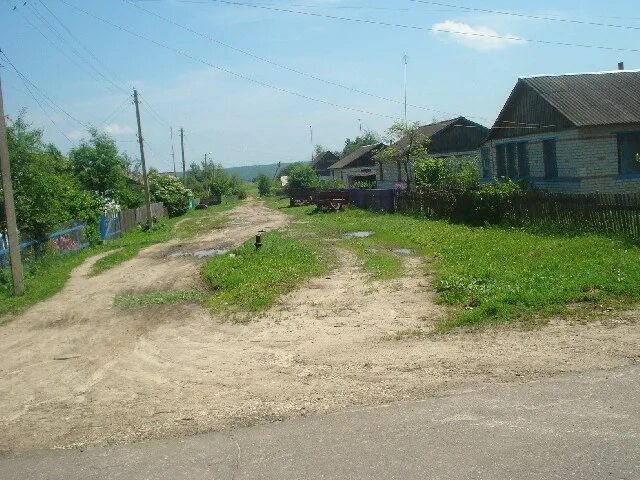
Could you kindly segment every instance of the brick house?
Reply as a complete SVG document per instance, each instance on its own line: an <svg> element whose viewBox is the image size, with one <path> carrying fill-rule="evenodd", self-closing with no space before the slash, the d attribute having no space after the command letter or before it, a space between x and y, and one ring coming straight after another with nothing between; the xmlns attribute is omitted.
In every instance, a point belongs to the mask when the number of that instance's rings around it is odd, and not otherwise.
<svg viewBox="0 0 640 480"><path fill-rule="evenodd" d="M331 172L329 167L339 161L339 157L329 151L325 151L315 157L311 163L312 169L316 172L318 176L323 177L331 177Z"/></svg>
<svg viewBox="0 0 640 480"><path fill-rule="evenodd" d="M376 153L385 148L385 144L380 143L361 147L355 151L336 162L329 168L332 178L342 181L347 187L351 187L355 182L359 181L376 182L376 177L379 166L374 157Z"/></svg>
<svg viewBox="0 0 640 480"><path fill-rule="evenodd" d="M430 140L428 148L429 156L437 158L449 158L453 159L467 157L477 157L479 147L489 133L489 128L462 117L458 117L453 119L437 122L420 127L419 132ZM406 183L406 173L399 163L392 165L386 164L379 167L378 184L386 187L402 185ZM406 142L402 139L392 146L397 151L402 151ZM409 170L409 176L413 171Z"/></svg>
<svg viewBox="0 0 640 480"><path fill-rule="evenodd" d="M558 193L621 193L640 192L640 71L621 71L613 72L528 77L519 79L480 150L479 163L482 179L487 182L496 177L525 178L539 188Z"/></svg>

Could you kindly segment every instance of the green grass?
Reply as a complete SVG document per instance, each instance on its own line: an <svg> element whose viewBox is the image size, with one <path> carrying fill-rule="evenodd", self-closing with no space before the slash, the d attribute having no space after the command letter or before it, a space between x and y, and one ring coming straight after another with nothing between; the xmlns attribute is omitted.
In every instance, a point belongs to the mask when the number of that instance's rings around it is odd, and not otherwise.
<svg viewBox="0 0 640 480"><path fill-rule="evenodd" d="M198 291L189 290L187 291L162 291L137 294L129 294L117 295L114 300L114 305L123 308L136 308L145 307L153 305L165 305L180 304L198 302L203 299L203 293Z"/></svg>
<svg viewBox="0 0 640 480"><path fill-rule="evenodd" d="M263 235L263 248L257 253L251 240L229 254L211 258L203 266L203 278L213 293L205 302L206 306L215 311L222 312L255 312L269 308L278 297L292 290L303 281L324 271L326 266L318 257L317 250L307 242L279 232L272 232Z"/></svg>
<svg viewBox="0 0 640 480"><path fill-rule="evenodd" d="M268 204L303 220L296 228L314 231L317 235L336 237L348 232L369 230L376 232L370 238L361 240L368 247L376 245L380 248L413 248L417 254L435 259L429 267L434 276L434 284L442 303L456 306L458 313L439 323L438 328L444 330L458 327L547 317L568 312L568 306L585 305L598 308L603 304L620 307L640 302L640 248L622 240L595 235L567 236L531 234L520 230L497 228L477 228L399 215L380 214L354 209L334 214L310 215L314 207L284 208L284 201L270 200Z"/></svg>
<svg viewBox="0 0 640 480"><path fill-rule="evenodd" d="M98 260L92 267L90 274L97 275L135 257L142 249L155 244L165 242L174 238L183 239L191 238L204 234L214 228L221 226L227 219L219 214L238 205L241 201L235 200L226 200L221 204L202 210L192 210L183 216L157 222L151 230L147 231L139 228L131 231L119 238L108 242L107 246L114 251Z"/></svg>
<svg viewBox="0 0 640 480"><path fill-rule="evenodd" d="M13 296L10 285L6 283L0 287L0 325L9 321L11 317L56 294L61 290L69 278L72 270L80 265L89 257L106 251L113 251L95 263L91 272L95 275L134 257L142 248L177 237L185 238L207 232L206 228L212 228L224 222L224 216L216 215L239 205L239 201L225 200L222 205L215 206L205 210L194 210L181 217L162 221L151 231L147 232L137 229L127 233L118 239L86 249L81 252L59 256L55 255L47 256L25 267L25 279L26 293L19 297Z"/></svg>

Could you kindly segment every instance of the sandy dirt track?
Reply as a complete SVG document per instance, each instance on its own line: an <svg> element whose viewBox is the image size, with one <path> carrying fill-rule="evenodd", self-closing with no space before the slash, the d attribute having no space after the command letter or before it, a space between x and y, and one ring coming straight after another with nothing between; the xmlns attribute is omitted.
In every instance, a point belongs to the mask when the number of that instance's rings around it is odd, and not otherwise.
<svg viewBox="0 0 640 480"><path fill-rule="evenodd" d="M185 435L307 414L426 396L481 382L504 382L563 372L616 367L640 361L640 330L636 312L585 325L556 321L537 331L491 330L481 334L462 333L418 339L392 340L394 332L417 328L428 329L444 312L435 304L422 260L409 256L404 279L381 283L369 281L354 256L342 250L340 266L327 277L313 279L279 301L277 305L248 325L237 325L215 317L197 305L165 306L125 311L112 305L117 293L193 288L199 284L199 261L192 257L170 257L170 253L232 247L262 230L284 227L287 217L252 200L230 212L231 223L189 243L170 243L149 247L136 258L97 277L86 277L92 259L75 271L64 290L0 329L0 450L9 451L131 442L145 438Z"/></svg>

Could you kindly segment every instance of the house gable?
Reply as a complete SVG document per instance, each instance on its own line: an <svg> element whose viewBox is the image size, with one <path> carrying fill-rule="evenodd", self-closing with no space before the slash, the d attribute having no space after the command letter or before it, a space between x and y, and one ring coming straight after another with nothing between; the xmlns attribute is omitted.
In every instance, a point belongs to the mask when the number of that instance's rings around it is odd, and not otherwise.
<svg viewBox="0 0 640 480"><path fill-rule="evenodd" d="M489 132L488 128L462 117L460 117L451 123L445 128L436 133L431 136L431 142L428 148L430 154L448 154L475 151L485 139Z"/></svg>
<svg viewBox="0 0 640 480"><path fill-rule="evenodd" d="M576 126L555 107L544 98L523 79L519 79L491 130L487 140L498 140L569 129Z"/></svg>

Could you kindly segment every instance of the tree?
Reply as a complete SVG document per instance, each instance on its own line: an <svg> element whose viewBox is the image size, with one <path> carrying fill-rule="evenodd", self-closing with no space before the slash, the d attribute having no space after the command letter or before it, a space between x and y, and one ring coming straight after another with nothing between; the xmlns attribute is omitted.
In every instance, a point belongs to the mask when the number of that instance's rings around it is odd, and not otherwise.
<svg viewBox="0 0 640 480"><path fill-rule="evenodd" d="M401 121L397 121L387 130L388 140L392 145L380 151L375 157L379 162L395 164L400 163L404 168L407 180L407 188L410 189L410 176L409 172L412 165L415 165L418 160L426 158L428 153L429 138L420 131L420 123L416 122L409 124Z"/></svg>
<svg viewBox="0 0 640 480"><path fill-rule="evenodd" d="M267 196L271 193L272 183L273 183L271 178L265 174L261 173L256 177L255 182L257 184L258 190L260 196Z"/></svg>
<svg viewBox="0 0 640 480"><path fill-rule="evenodd" d="M349 137L345 141L345 145L342 152L341 156L343 157L348 155L354 152L361 147L375 144L380 143L381 139L378 134L370 130L365 130L363 134L357 137L352 141Z"/></svg>
<svg viewBox="0 0 640 480"><path fill-rule="evenodd" d="M477 162L474 158L445 159L437 158L424 158L416 161L414 167L416 188L427 189L465 191L471 191L478 187L479 179L479 174Z"/></svg>
<svg viewBox="0 0 640 480"><path fill-rule="evenodd" d="M24 119L23 112L15 121L9 123L7 130L8 145L12 166L12 174L18 226L23 239L43 239L57 227L64 223L74 220L87 223L87 235L90 240L97 240L97 223L102 210L102 203L99 198L90 192L82 191L69 162L53 145L43 143L42 130L32 128Z"/></svg>
<svg viewBox="0 0 640 480"><path fill-rule="evenodd" d="M106 200L114 200L124 208L132 208L140 206L143 202L143 190L139 176L134 170L134 163L128 156L119 154L115 140L107 134L94 128L90 130L90 139L81 141L81 145L71 150L69 157L73 170L83 188L97 194Z"/></svg>
<svg viewBox="0 0 640 480"><path fill-rule="evenodd" d="M149 185L151 196L153 201L162 202L168 210L170 216L173 217L181 215L188 212L190 200L194 195L189 189L185 188L181 181L175 177L165 177L154 171L149 177Z"/></svg>
<svg viewBox="0 0 640 480"><path fill-rule="evenodd" d="M185 183L186 187L193 191L195 195L201 197L220 196L230 193L231 184L231 180L225 169L219 164L207 163L205 166L204 162L200 164L192 163L186 174Z"/></svg>
<svg viewBox="0 0 640 480"><path fill-rule="evenodd" d="M302 188L314 188L320 186L320 181L318 176L314 170L307 164L295 164L288 168L288 182L287 187L291 189Z"/></svg>

